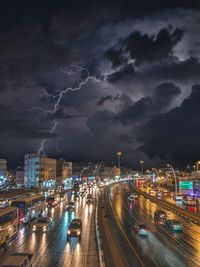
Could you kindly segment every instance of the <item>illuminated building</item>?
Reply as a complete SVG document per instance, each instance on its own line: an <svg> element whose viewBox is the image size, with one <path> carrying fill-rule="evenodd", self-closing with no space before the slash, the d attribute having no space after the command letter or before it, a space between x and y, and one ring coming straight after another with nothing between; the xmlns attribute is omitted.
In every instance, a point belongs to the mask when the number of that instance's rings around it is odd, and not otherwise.
<svg viewBox="0 0 200 267"><path fill-rule="evenodd" d="M72 162L67 162L61 159L59 160L57 160L56 169L56 181L58 186L61 186L65 180L70 178L72 175Z"/></svg>
<svg viewBox="0 0 200 267"><path fill-rule="evenodd" d="M24 161L24 175L25 183L27 187L51 187L55 186L56 176L56 159L53 159L43 155L31 154L25 154Z"/></svg>
<svg viewBox="0 0 200 267"><path fill-rule="evenodd" d="M0 159L0 186L1 186L6 183L7 175L7 160L5 159Z"/></svg>

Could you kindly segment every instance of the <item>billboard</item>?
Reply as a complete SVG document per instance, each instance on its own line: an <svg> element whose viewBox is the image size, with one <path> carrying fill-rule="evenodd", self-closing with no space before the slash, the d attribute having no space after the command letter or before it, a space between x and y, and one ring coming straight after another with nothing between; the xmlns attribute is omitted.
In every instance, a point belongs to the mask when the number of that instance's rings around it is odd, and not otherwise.
<svg viewBox="0 0 200 267"><path fill-rule="evenodd" d="M193 182L191 181L179 181L179 189L182 190L189 190L193 189Z"/></svg>

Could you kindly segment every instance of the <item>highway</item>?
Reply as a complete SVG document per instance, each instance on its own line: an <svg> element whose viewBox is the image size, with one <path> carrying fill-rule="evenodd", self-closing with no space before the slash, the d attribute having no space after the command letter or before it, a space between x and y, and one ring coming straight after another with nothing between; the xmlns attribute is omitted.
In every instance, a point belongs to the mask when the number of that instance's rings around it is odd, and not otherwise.
<svg viewBox="0 0 200 267"><path fill-rule="evenodd" d="M32 232L31 224L20 226L18 234L16 238L9 246L7 253L28 251L34 253L33 260L33 267L74 266L98 266L98 255L95 240L94 217L94 205L86 205L86 197L76 199L76 211L71 213L65 211L66 202L62 202L55 208L48 208L47 213L53 220L53 226L47 233L37 232ZM75 217L82 219L83 225L81 242L80 243L75 238L71 238L70 242L67 243L67 230L71 221ZM67 198L68 200L72 198L71 193L67 193Z"/></svg>
<svg viewBox="0 0 200 267"><path fill-rule="evenodd" d="M154 213L157 209L161 209L160 207L141 196L132 203L127 200L128 195L134 191L130 186L128 192L123 185L116 185L111 187L108 192L110 203L116 217L116 221L122 228L126 236L133 246L142 262L143 262L143 266L168 266L172 267L177 266L200 266L200 227L191 223L189 223L172 213L167 211L168 218L180 220L183 226L183 233L172 233L163 225L156 225L153 217ZM145 224L149 230L149 236L146 238L139 237L133 230L133 225L136 223L145 223ZM119 193L116 192L116 187L120 188Z"/></svg>
<svg viewBox="0 0 200 267"><path fill-rule="evenodd" d="M164 200L177 206L187 211L191 212L195 214L200 215L200 205L190 206L183 204L182 201L175 201L168 195L163 195L158 199ZM148 187L147 189L143 189L144 192L148 193L149 190L152 190L152 188ZM159 186L158 188L159 190L163 190L164 188ZM174 191L173 192L174 194Z"/></svg>

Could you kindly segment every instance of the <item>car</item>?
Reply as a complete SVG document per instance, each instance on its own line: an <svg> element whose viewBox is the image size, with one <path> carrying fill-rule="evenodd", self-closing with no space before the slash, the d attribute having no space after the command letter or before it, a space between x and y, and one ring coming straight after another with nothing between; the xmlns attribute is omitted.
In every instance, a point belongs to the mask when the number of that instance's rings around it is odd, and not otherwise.
<svg viewBox="0 0 200 267"><path fill-rule="evenodd" d="M81 197L84 197L85 195L85 191L81 191L80 194Z"/></svg>
<svg viewBox="0 0 200 267"><path fill-rule="evenodd" d="M82 223L81 219L75 218L77 219L73 219L71 222L67 232L67 241L69 241L71 237L75 237L79 238L79 242L81 240L82 228Z"/></svg>
<svg viewBox="0 0 200 267"><path fill-rule="evenodd" d="M70 203L69 201L66 207L66 209L68 212L72 212L75 211L75 205L74 201L70 201Z"/></svg>
<svg viewBox="0 0 200 267"><path fill-rule="evenodd" d="M180 194L174 194L173 196L173 200L178 201L182 201L182 195Z"/></svg>
<svg viewBox="0 0 200 267"><path fill-rule="evenodd" d="M45 232L51 228L52 226L52 219L49 217L40 217L42 218L38 218L33 224L33 227L32 228L33 232L37 231L41 231Z"/></svg>
<svg viewBox="0 0 200 267"><path fill-rule="evenodd" d="M23 253L14 253L6 257L6 258L1 266L2 267L31 267L32 265L32 260L33 254L31 253L21 252Z"/></svg>
<svg viewBox="0 0 200 267"><path fill-rule="evenodd" d="M142 223L143 224L135 224L134 227L133 226L135 232L140 236L148 236L148 231L146 225Z"/></svg>
<svg viewBox="0 0 200 267"><path fill-rule="evenodd" d="M132 193L131 195L128 196L128 200L132 202L133 200L134 202L134 198Z"/></svg>
<svg viewBox="0 0 200 267"><path fill-rule="evenodd" d="M165 223L166 227L170 230L174 232L180 232L182 231L182 227L181 223L175 220L166 220Z"/></svg>
<svg viewBox="0 0 200 267"><path fill-rule="evenodd" d="M165 195L169 194L169 190L165 189L163 191L164 196Z"/></svg>
<svg viewBox="0 0 200 267"><path fill-rule="evenodd" d="M66 192L60 192L60 197L61 201L64 201L66 198Z"/></svg>
<svg viewBox="0 0 200 267"><path fill-rule="evenodd" d="M154 220L160 223L164 223L166 220L167 219L167 215L165 211L161 210L157 210L154 214Z"/></svg>
<svg viewBox="0 0 200 267"><path fill-rule="evenodd" d="M162 197L162 192L160 191L159 190L156 194L157 197Z"/></svg>
<svg viewBox="0 0 200 267"><path fill-rule="evenodd" d="M93 199L92 198L88 198L86 201L86 204L93 204Z"/></svg>
<svg viewBox="0 0 200 267"><path fill-rule="evenodd" d="M154 190L149 190L149 195L154 196L155 196L155 194Z"/></svg>
<svg viewBox="0 0 200 267"><path fill-rule="evenodd" d="M93 199L92 194L88 194L87 196L87 200L90 199L92 200Z"/></svg>

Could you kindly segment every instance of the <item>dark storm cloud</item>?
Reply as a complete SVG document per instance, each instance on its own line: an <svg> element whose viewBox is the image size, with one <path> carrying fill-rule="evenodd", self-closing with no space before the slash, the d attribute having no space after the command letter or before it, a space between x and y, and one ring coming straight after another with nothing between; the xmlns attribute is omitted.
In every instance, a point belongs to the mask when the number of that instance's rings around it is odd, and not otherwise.
<svg viewBox="0 0 200 267"><path fill-rule="evenodd" d="M124 124L131 123L135 123L141 120L147 119L148 117L153 115L154 114L162 111L168 108L175 97L179 95L181 92L180 88L175 85L172 83L162 83L156 87L151 97L144 97L140 99L135 103L131 106L124 110L116 116L116 119L120 121L120 122Z"/></svg>
<svg viewBox="0 0 200 267"><path fill-rule="evenodd" d="M199 79L200 68L200 64L197 59L193 58L188 58L188 59L181 61L176 60L167 62L163 62L163 63L150 66L149 68L143 71L139 72L135 75L139 78L146 77L147 81L149 79L166 79L166 80L170 79L176 81L182 82L189 81L194 81L198 79Z"/></svg>
<svg viewBox="0 0 200 267"><path fill-rule="evenodd" d="M116 71L111 74L107 76L107 81L111 82L113 83L121 80L122 79L128 79L133 77L135 72L134 68L132 64L128 64L126 65L119 69L121 70Z"/></svg>
<svg viewBox="0 0 200 267"><path fill-rule="evenodd" d="M133 140L134 139L130 136L125 134L123 134L119 136L119 141L124 143L127 144L131 144Z"/></svg>
<svg viewBox="0 0 200 267"><path fill-rule="evenodd" d="M80 115L75 115L66 113L63 109L60 109L54 112L50 113L49 113L45 116L44 120L50 121L55 120L68 120L73 118L80 117Z"/></svg>
<svg viewBox="0 0 200 267"><path fill-rule="evenodd" d="M2 120L4 119L0 120L0 133L1 137L7 139L12 138L23 139L21 138L30 139L38 139L49 138L53 138L57 137L57 134L48 132L44 129L42 131L42 127L39 126L35 124L35 126L31 121L24 119L14 119L8 120L10 119Z"/></svg>
<svg viewBox="0 0 200 267"><path fill-rule="evenodd" d="M145 125L139 128L138 135L139 140L142 144L138 150L145 152L151 159L157 157L166 160L174 160L180 163L186 163L191 162L199 157L200 149L200 144L199 140L200 132L200 124L198 118L200 111L200 85L196 85L192 87L192 91L189 97L185 99L179 107L175 108L170 111L166 113L157 115L146 123Z"/></svg>
<svg viewBox="0 0 200 267"><path fill-rule="evenodd" d="M111 101L113 98L113 96L109 95L107 96L101 97L99 101L97 103L98 106L102 106L106 101Z"/></svg>
<svg viewBox="0 0 200 267"><path fill-rule="evenodd" d="M145 15L167 9L180 7L189 8L194 8L199 9L199 1L197 0L190 1L186 0L179 1L169 0L165 1L155 0L150 1L148 0L135 1L129 0L124 1L124 0L79 0L68 1L44 0L42 2L38 0L28 0L30 1L22 0L18 1L12 0L1 0L0 19L0 29L3 30L8 29L21 23L22 23L25 18L32 21L41 23L46 30L50 25L52 16L62 12L67 16L73 17L81 23L81 18L86 14L90 15L94 12L96 12L107 9L107 10L118 9L119 11L119 18L122 19L128 17Z"/></svg>
<svg viewBox="0 0 200 267"><path fill-rule="evenodd" d="M105 57L112 62L112 67L114 68L119 66L123 64L127 61L123 55L123 53L122 48L119 49L115 48L112 48L108 49L105 53Z"/></svg>
<svg viewBox="0 0 200 267"><path fill-rule="evenodd" d="M172 52L173 47L181 40L183 34L183 30L177 29L173 32L170 34L169 30L165 28L163 28L158 32L156 36L149 36L146 34L143 35L138 31L131 33L125 41L124 39L125 46L125 50L129 52L132 59L135 59L136 64L140 64L140 63L145 61L150 62L158 61L169 56Z"/></svg>
<svg viewBox="0 0 200 267"><path fill-rule="evenodd" d="M142 34L140 31L135 31L130 34L126 39L120 40L122 47L118 50L113 48L106 51L106 57L111 61L113 66L117 66L122 65L125 61L123 55L124 51L130 53L130 57L135 60L135 64L139 64L143 62L153 62L162 60L171 55L173 47L180 41L183 35L183 30L177 28L171 33L170 26L167 28L163 28L155 35Z"/></svg>
<svg viewBox="0 0 200 267"><path fill-rule="evenodd" d="M168 60L154 64L149 65L144 68L137 69L134 73L128 72L130 74L124 73L123 69L115 72L107 77L107 81L113 83L119 83L127 81L127 79L132 82L139 82L143 81L152 83L164 81L166 80L169 81L177 82L184 85L186 83L198 82L199 80L200 67L200 63L197 59L193 58L189 58L185 60L181 61L175 58L168 61Z"/></svg>
<svg viewBox="0 0 200 267"><path fill-rule="evenodd" d="M99 111L90 116L88 120L87 119L87 124L90 129L95 135L98 135L107 134L105 133L109 130L109 126L112 126L114 117L114 113L110 111L104 110L103 111Z"/></svg>

